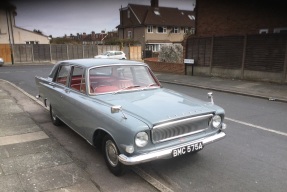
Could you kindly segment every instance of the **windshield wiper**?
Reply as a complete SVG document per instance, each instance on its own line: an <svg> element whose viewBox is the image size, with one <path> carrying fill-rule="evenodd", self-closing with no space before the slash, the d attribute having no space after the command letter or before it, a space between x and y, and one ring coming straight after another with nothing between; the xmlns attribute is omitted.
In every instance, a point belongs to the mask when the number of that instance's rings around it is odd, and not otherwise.
<svg viewBox="0 0 287 192"><path fill-rule="evenodd" d="M134 88L140 87L142 86L136 85L131 85L133 86L128 86L123 88L119 90L114 92L114 94L118 93L122 91Z"/></svg>
<svg viewBox="0 0 287 192"><path fill-rule="evenodd" d="M150 85L146 86L148 88L153 86L157 86L159 85L155 83L151 83L153 84L148 84Z"/></svg>

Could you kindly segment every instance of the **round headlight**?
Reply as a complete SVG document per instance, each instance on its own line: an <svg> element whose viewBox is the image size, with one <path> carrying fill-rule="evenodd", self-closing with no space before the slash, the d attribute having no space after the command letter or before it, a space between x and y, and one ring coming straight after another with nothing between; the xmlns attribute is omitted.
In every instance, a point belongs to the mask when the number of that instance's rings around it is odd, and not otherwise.
<svg viewBox="0 0 287 192"><path fill-rule="evenodd" d="M219 127L221 124L222 120L220 116L219 115L215 115L212 119L212 126L216 128L220 128Z"/></svg>
<svg viewBox="0 0 287 192"><path fill-rule="evenodd" d="M147 145L148 141L148 134L145 132L141 132L137 133L135 140L135 144L139 147L143 147Z"/></svg>

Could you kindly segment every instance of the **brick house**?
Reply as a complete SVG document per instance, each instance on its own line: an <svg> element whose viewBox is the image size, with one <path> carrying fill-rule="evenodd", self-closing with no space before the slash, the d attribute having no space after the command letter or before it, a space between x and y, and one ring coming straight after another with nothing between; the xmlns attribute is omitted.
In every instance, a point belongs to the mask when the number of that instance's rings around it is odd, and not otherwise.
<svg viewBox="0 0 287 192"><path fill-rule="evenodd" d="M84 32L83 34L77 33L77 35L69 34L71 35L65 38L68 38L82 41L84 45L85 44L92 44L101 45L106 43L106 41L109 41L114 40L118 38L118 32L116 31L108 31L110 32L101 31L101 33L95 33L93 30L90 35Z"/></svg>
<svg viewBox="0 0 287 192"><path fill-rule="evenodd" d="M195 9L196 25L195 23L196 30L195 35L198 36L227 35L242 35L249 34L282 33L287 33L287 4L282 0L232 0L234 1L226 0L197 0Z"/></svg>
<svg viewBox="0 0 287 192"><path fill-rule="evenodd" d="M195 19L193 11L183 10L179 10L178 8L162 7L159 6L158 0L151 0L151 5L149 6L145 5L129 4L125 7L120 9L120 25L117 26L120 39L129 39L137 41L141 44L143 50L151 50L155 52L159 51L162 44L181 43L184 38L185 34L190 32L193 33L194 31L194 25Z"/></svg>

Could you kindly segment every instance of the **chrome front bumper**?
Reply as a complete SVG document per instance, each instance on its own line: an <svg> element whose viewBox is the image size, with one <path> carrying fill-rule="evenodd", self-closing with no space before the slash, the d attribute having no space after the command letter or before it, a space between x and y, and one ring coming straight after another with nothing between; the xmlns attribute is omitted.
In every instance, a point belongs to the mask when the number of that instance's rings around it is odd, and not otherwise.
<svg viewBox="0 0 287 192"><path fill-rule="evenodd" d="M171 158L172 156L172 151L175 149L185 146L200 142L202 142L204 146L208 144L212 143L221 139L225 137L226 134L222 131L214 135L198 140L187 143L182 144L174 146L173 147L161 150L155 151L148 153L136 156L130 157L125 156L127 155L121 154L119 156L119 160L122 164L127 165L134 165L146 162L152 161L158 159L162 159Z"/></svg>

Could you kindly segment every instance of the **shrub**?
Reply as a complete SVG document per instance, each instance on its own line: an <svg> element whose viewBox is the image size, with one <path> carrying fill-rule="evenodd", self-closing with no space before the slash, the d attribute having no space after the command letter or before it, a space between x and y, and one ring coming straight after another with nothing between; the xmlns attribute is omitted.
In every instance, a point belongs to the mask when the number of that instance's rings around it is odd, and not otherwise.
<svg viewBox="0 0 287 192"><path fill-rule="evenodd" d="M158 59L159 57L159 61L163 62L176 63L182 63L183 59L183 49L182 45L178 44L172 44L170 45L162 45L159 54Z"/></svg>

